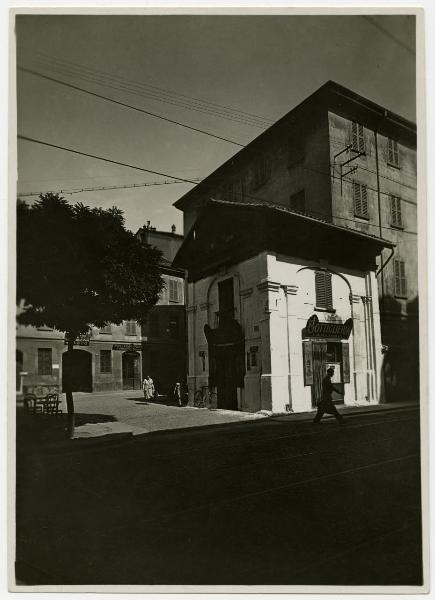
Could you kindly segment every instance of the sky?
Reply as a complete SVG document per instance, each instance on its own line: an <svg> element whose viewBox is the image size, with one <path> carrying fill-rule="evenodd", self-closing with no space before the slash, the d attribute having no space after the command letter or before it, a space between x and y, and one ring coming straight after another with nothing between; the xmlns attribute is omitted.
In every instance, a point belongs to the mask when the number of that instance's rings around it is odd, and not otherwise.
<svg viewBox="0 0 435 600"><path fill-rule="evenodd" d="M326 82L332 80L415 122L415 19L411 16L258 16L167 15L163 16L19 15L16 22L17 62L20 66L244 145ZM205 135L19 70L17 74L17 125L19 134L46 142L188 180L205 177L240 149L237 145ZM182 214L172 204L195 185L187 182L112 190L101 190L67 194L70 190L170 181L170 177L147 173L19 139L18 146L18 194L64 190L65 198L92 206L117 206L124 211L127 227L134 231L148 221L159 229L169 231L172 224L182 233Z"/></svg>

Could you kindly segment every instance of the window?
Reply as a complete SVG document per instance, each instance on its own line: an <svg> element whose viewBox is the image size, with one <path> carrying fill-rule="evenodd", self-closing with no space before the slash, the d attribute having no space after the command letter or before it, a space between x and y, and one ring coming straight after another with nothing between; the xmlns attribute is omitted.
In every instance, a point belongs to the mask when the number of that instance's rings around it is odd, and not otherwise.
<svg viewBox="0 0 435 600"><path fill-rule="evenodd" d="M136 335L137 331L137 326L136 321L132 320L128 320L130 321L126 321L126 335L132 335L130 336Z"/></svg>
<svg viewBox="0 0 435 600"><path fill-rule="evenodd" d="M262 185L270 178L271 174L271 164L267 157L263 155L256 160L254 168L254 189Z"/></svg>
<svg viewBox="0 0 435 600"><path fill-rule="evenodd" d="M304 212L305 210L305 192L306 191L302 190L290 196L290 208L293 210L300 212Z"/></svg>
<svg viewBox="0 0 435 600"><path fill-rule="evenodd" d="M100 334L110 334L112 333L111 324L107 324L99 330Z"/></svg>
<svg viewBox="0 0 435 600"><path fill-rule="evenodd" d="M364 129L361 124L356 122L352 122L351 131L351 146L354 151L363 153L365 152L364 133Z"/></svg>
<svg viewBox="0 0 435 600"><path fill-rule="evenodd" d="M170 316L169 325L169 335L171 339L178 339L179 335L179 320L177 316L173 315Z"/></svg>
<svg viewBox="0 0 435 600"><path fill-rule="evenodd" d="M169 282L169 301L177 303L180 302L181 291L181 287L180 282L176 280L170 279Z"/></svg>
<svg viewBox="0 0 435 600"><path fill-rule="evenodd" d="M111 350L101 350L100 353L100 372L103 373L111 373L112 371L112 354Z"/></svg>
<svg viewBox="0 0 435 600"><path fill-rule="evenodd" d="M355 216L366 219L370 218L369 217L368 209L367 192L367 187L364 185L353 181L353 190L354 212Z"/></svg>
<svg viewBox="0 0 435 600"><path fill-rule="evenodd" d="M398 167L399 165L399 152L398 145L397 141L390 138L388 138L388 156L387 161L390 165Z"/></svg>
<svg viewBox="0 0 435 600"><path fill-rule="evenodd" d="M405 273L405 262L401 260L396 259L394 262L394 269L395 291L395 295L401 297L407 297L407 285Z"/></svg>
<svg viewBox="0 0 435 600"><path fill-rule="evenodd" d="M317 308L322 308L328 310L333 310L332 290L331 277L331 273L326 271L315 271L315 283L316 305Z"/></svg>
<svg viewBox="0 0 435 600"><path fill-rule="evenodd" d="M395 227L402 228L403 226L401 208L401 200L398 196L390 195L391 211L391 225Z"/></svg>
<svg viewBox="0 0 435 600"><path fill-rule="evenodd" d="M219 323L234 319L234 291L233 280L234 279L230 278L223 281L218 284L218 292L219 314Z"/></svg>
<svg viewBox="0 0 435 600"><path fill-rule="evenodd" d="M52 348L38 348L38 375L52 375Z"/></svg>

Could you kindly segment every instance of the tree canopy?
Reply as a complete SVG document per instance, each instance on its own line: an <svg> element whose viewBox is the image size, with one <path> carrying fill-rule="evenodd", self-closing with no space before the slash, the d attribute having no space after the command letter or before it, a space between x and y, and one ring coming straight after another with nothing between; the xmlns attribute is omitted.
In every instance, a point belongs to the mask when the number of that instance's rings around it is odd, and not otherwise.
<svg viewBox="0 0 435 600"><path fill-rule="evenodd" d="M101 327L109 323L119 324L124 320L143 320L149 310L156 302L163 285L159 263L162 255L156 248L144 245L125 227L122 211L115 207L108 209L88 207L80 203L73 205L57 194L47 193L31 205L19 201L17 213L17 301L24 307L18 317L19 323L37 326L45 325L66 332L72 340L78 335L87 331L91 325Z"/></svg>

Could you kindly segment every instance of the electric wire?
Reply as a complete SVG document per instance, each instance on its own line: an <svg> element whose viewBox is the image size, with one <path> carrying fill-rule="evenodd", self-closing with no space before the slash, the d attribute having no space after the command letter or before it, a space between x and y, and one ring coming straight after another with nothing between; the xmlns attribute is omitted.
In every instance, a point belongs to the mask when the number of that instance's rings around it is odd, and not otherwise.
<svg viewBox="0 0 435 600"><path fill-rule="evenodd" d="M106 158L47 142L19 134L18 139L62 150L87 157L111 163L130 168L171 178L180 182L188 183L198 185L199 181L191 180L151 170ZM239 192L233 192L233 194L243 197L269 204L276 205L274 202L267 199L250 195L244 191ZM341 216L342 215L331 214L332 217L346 221L356 223L361 223L359 221ZM304 167L310 170L324 175L334 179L341 179L333 174L328 174L317 169L311 169ZM314 216L317 214L324 219L325 214L318 211L309 210L308 213ZM397 231L393 227L381 226L382 229ZM367 223L368 226L379 229L379 224L375 224ZM408 230L403 230L403 232L417 235L417 232L413 232ZM366 188L371 190L378 191L374 188ZM380 192L388 196L390 193ZM297 213L299 212L293 209L293 212Z"/></svg>
<svg viewBox="0 0 435 600"><path fill-rule="evenodd" d="M142 89L139 84L126 84L122 81L110 81L110 76L103 76L94 72L88 73L74 70L68 67L63 68L48 66L40 61L36 61L37 67L48 68L64 75L77 77L77 78L113 89L156 101L161 102L189 110L199 112L246 125L258 127L265 129L273 123L271 122L260 122L248 117L233 114L204 106L197 105L183 101L179 101L169 97L164 97L154 92Z"/></svg>
<svg viewBox="0 0 435 600"><path fill-rule="evenodd" d="M17 69L23 72L54 82L58 84L90 95L115 104L162 120L214 138L236 145L240 147L245 147L241 144L229 139L191 126L148 111L97 93L91 91L86 89L37 72L22 66L18 66Z"/></svg>
<svg viewBox="0 0 435 600"><path fill-rule="evenodd" d="M58 58L42 52L36 52L34 58L47 66L53 65L64 68L66 67L78 73L86 73L100 76L113 81L117 81L143 89L149 89L158 94L171 97L174 99L183 99L194 106L199 105L212 108L234 116L240 116L244 118L249 118L264 123L272 124L276 121L272 119L224 105L222 105L212 102L203 100L143 82L134 82L121 76L115 76L111 73L94 69L78 63Z"/></svg>

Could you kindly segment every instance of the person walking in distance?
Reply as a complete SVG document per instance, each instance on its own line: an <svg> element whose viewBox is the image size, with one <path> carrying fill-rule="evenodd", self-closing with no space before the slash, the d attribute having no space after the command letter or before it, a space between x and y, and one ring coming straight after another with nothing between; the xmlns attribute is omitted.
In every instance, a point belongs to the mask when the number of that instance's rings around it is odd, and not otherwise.
<svg viewBox="0 0 435 600"><path fill-rule="evenodd" d="M317 413L313 421L315 424L319 423L322 417L325 412L334 416L340 424L343 424L344 420L343 416L337 411L332 399L332 392L335 391L340 394L342 393L332 384L331 380L334 374L334 367L327 368L327 372L322 382L322 400L318 404L317 409Z"/></svg>
<svg viewBox="0 0 435 600"><path fill-rule="evenodd" d="M147 375L143 381L143 385L142 386L145 400L150 400L153 398L154 392L154 388L153 381L149 375Z"/></svg>
<svg viewBox="0 0 435 600"><path fill-rule="evenodd" d="M179 382L177 382L173 391L173 396L176 403L181 407L182 405L181 390L181 386Z"/></svg>

